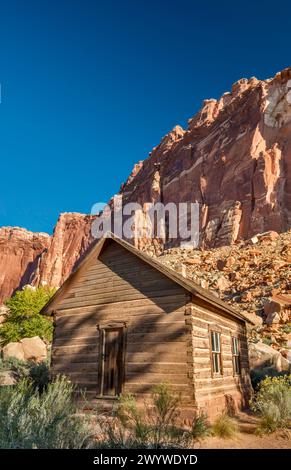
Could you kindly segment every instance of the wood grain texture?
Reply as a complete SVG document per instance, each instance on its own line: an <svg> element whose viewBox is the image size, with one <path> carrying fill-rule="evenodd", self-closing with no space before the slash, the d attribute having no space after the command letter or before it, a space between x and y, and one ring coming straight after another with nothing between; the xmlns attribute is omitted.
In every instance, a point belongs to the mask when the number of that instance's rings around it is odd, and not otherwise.
<svg viewBox="0 0 291 470"><path fill-rule="evenodd" d="M103 358L100 354L101 331L105 324L116 325L122 322L126 331L126 341L124 345L124 374L123 393L134 393L138 397L148 397L156 385L162 382L167 382L171 385L173 392L181 393L183 405L190 404L193 409L208 406L211 413L211 400L217 399L222 412L222 403L233 400L236 405L245 402L250 391L246 329L244 321L231 315L228 311L202 300L158 270L119 245L109 243L99 257L92 256L84 269L80 270L54 306L56 311L54 316L55 326L52 357L52 366L53 374L64 373L81 388L85 388L90 399L96 399ZM219 330L221 341L223 372L221 377L212 377L209 332L211 328ZM241 376L234 376L231 337L234 335L239 338L240 346ZM116 348L104 350L108 360L107 368L112 371L116 366L116 359L118 352ZM106 385L108 393L114 395L113 384L107 377ZM111 337L112 344L117 344L113 337L114 333L107 332Z"/></svg>
<svg viewBox="0 0 291 470"><path fill-rule="evenodd" d="M52 366L55 373L67 373L73 382L91 392L94 383L97 395L98 375L98 368L100 369L99 351L100 335L97 329L98 324L114 321L122 321L126 323L125 375L125 391L134 391L140 395L146 390L151 390L156 384L166 381L179 390L184 387L191 389L192 384L188 376L186 343L190 336L190 329L185 323L185 307L190 298L190 294L174 282L121 247L112 245L96 260L92 259L89 267L76 280L60 301L55 316L55 325ZM109 354L109 368L113 367L114 357ZM191 395L191 390L187 394Z"/></svg>

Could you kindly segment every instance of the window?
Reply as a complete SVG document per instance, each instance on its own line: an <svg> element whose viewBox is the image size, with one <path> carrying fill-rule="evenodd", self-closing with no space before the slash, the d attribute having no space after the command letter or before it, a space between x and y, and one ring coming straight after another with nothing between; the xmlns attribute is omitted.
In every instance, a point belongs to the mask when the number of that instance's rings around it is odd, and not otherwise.
<svg viewBox="0 0 291 470"><path fill-rule="evenodd" d="M239 342L238 338L234 337L232 337L232 346L233 364L233 368L234 374L240 374L240 359L239 346Z"/></svg>
<svg viewBox="0 0 291 470"><path fill-rule="evenodd" d="M212 368L213 374L222 374L221 350L221 346L220 335L221 334L216 331L211 331L211 348Z"/></svg>

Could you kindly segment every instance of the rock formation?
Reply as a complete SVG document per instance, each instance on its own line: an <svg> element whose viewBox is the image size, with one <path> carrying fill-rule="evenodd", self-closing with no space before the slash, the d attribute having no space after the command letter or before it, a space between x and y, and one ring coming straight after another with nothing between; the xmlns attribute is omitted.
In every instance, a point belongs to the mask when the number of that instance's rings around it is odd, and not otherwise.
<svg viewBox="0 0 291 470"><path fill-rule="evenodd" d="M200 242L203 247L212 247L230 244L240 239L248 239L257 233L272 230L279 232L287 230L291 224L291 67L277 74L273 79L261 81L254 78L240 80L234 84L230 93L226 93L218 100L206 100L202 108L194 118L190 120L186 131L177 125L151 153L145 161L138 164L128 180L121 188L124 202L139 202L146 209L146 203L160 201L166 204L172 202L200 202ZM135 242L143 248L144 240Z"/></svg>
<svg viewBox="0 0 291 470"><path fill-rule="evenodd" d="M11 296L14 290L22 287L27 284L38 285L45 284L56 287L60 286L70 273L83 253L86 251L93 239L91 235L91 224L94 216L85 215L76 213L63 213L59 218L52 236L44 233L33 233L24 229L15 227L6 227L0 228L0 302Z"/></svg>
<svg viewBox="0 0 291 470"><path fill-rule="evenodd" d="M0 301L10 296L15 289L29 283L31 275L35 272L39 257L47 250L50 244L50 238L48 234L40 233L33 233L21 228L15 227L2 227L0 230Z"/></svg>

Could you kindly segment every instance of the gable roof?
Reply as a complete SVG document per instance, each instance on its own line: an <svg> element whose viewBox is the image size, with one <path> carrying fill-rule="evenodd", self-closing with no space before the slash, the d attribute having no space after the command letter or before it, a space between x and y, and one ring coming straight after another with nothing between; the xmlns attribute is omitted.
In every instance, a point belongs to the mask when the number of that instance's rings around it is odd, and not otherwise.
<svg viewBox="0 0 291 470"><path fill-rule="evenodd" d="M202 300L213 305L214 306L223 310L229 314L243 321L254 323L249 317L238 311L211 293L210 291L203 288L195 282L184 277L180 274L164 265L143 252L139 250L132 245L111 233L109 233L98 241L94 243L76 269L72 273L42 309L40 313L46 313L50 305L61 297L62 295L67 289L79 271L85 266L86 266L93 256L99 256L105 244L110 240L111 240L118 244L145 262L182 287L186 290Z"/></svg>

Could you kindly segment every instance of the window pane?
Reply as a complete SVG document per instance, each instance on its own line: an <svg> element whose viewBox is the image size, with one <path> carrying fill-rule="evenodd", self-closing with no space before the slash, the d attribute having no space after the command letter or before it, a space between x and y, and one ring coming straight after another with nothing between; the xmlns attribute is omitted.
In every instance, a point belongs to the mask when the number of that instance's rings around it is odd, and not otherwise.
<svg viewBox="0 0 291 470"><path fill-rule="evenodd" d="M234 354L238 354L238 342L237 338L233 338L233 352Z"/></svg>
<svg viewBox="0 0 291 470"><path fill-rule="evenodd" d="M216 332L217 338L217 351L220 352L220 335L217 333Z"/></svg>
<svg viewBox="0 0 291 470"><path fill-rule="evenodd" d="M220 352L220 337L219 333L215 332L211 332L211 341L212 345L211 345L213 353L214 352Z"/></svg>
<svg viewBox="0 0 291 470"><path fill-rule="evenodd" d="M217 357L215 353L213 356L213 370L216 374L218 372L217 367Z"/></svg>
<svg viewBox="0 0 291 470"><path fill-rule="evenodd" d="M212 351L215 351L215 343L214 332L211 332L211 347Z"/></svg>
<svg viewBox="0 0 291 470"><path fill-rule="evenodd" d="M239 356L235 356L235 373L239 374L240 372Z"/></svg>
<svg viewBox="0 0 291 470"><path fill-rule="evenodd" d="M213 372L216 373L220 373L220 355L214 353L213 356Z"/></svg>

